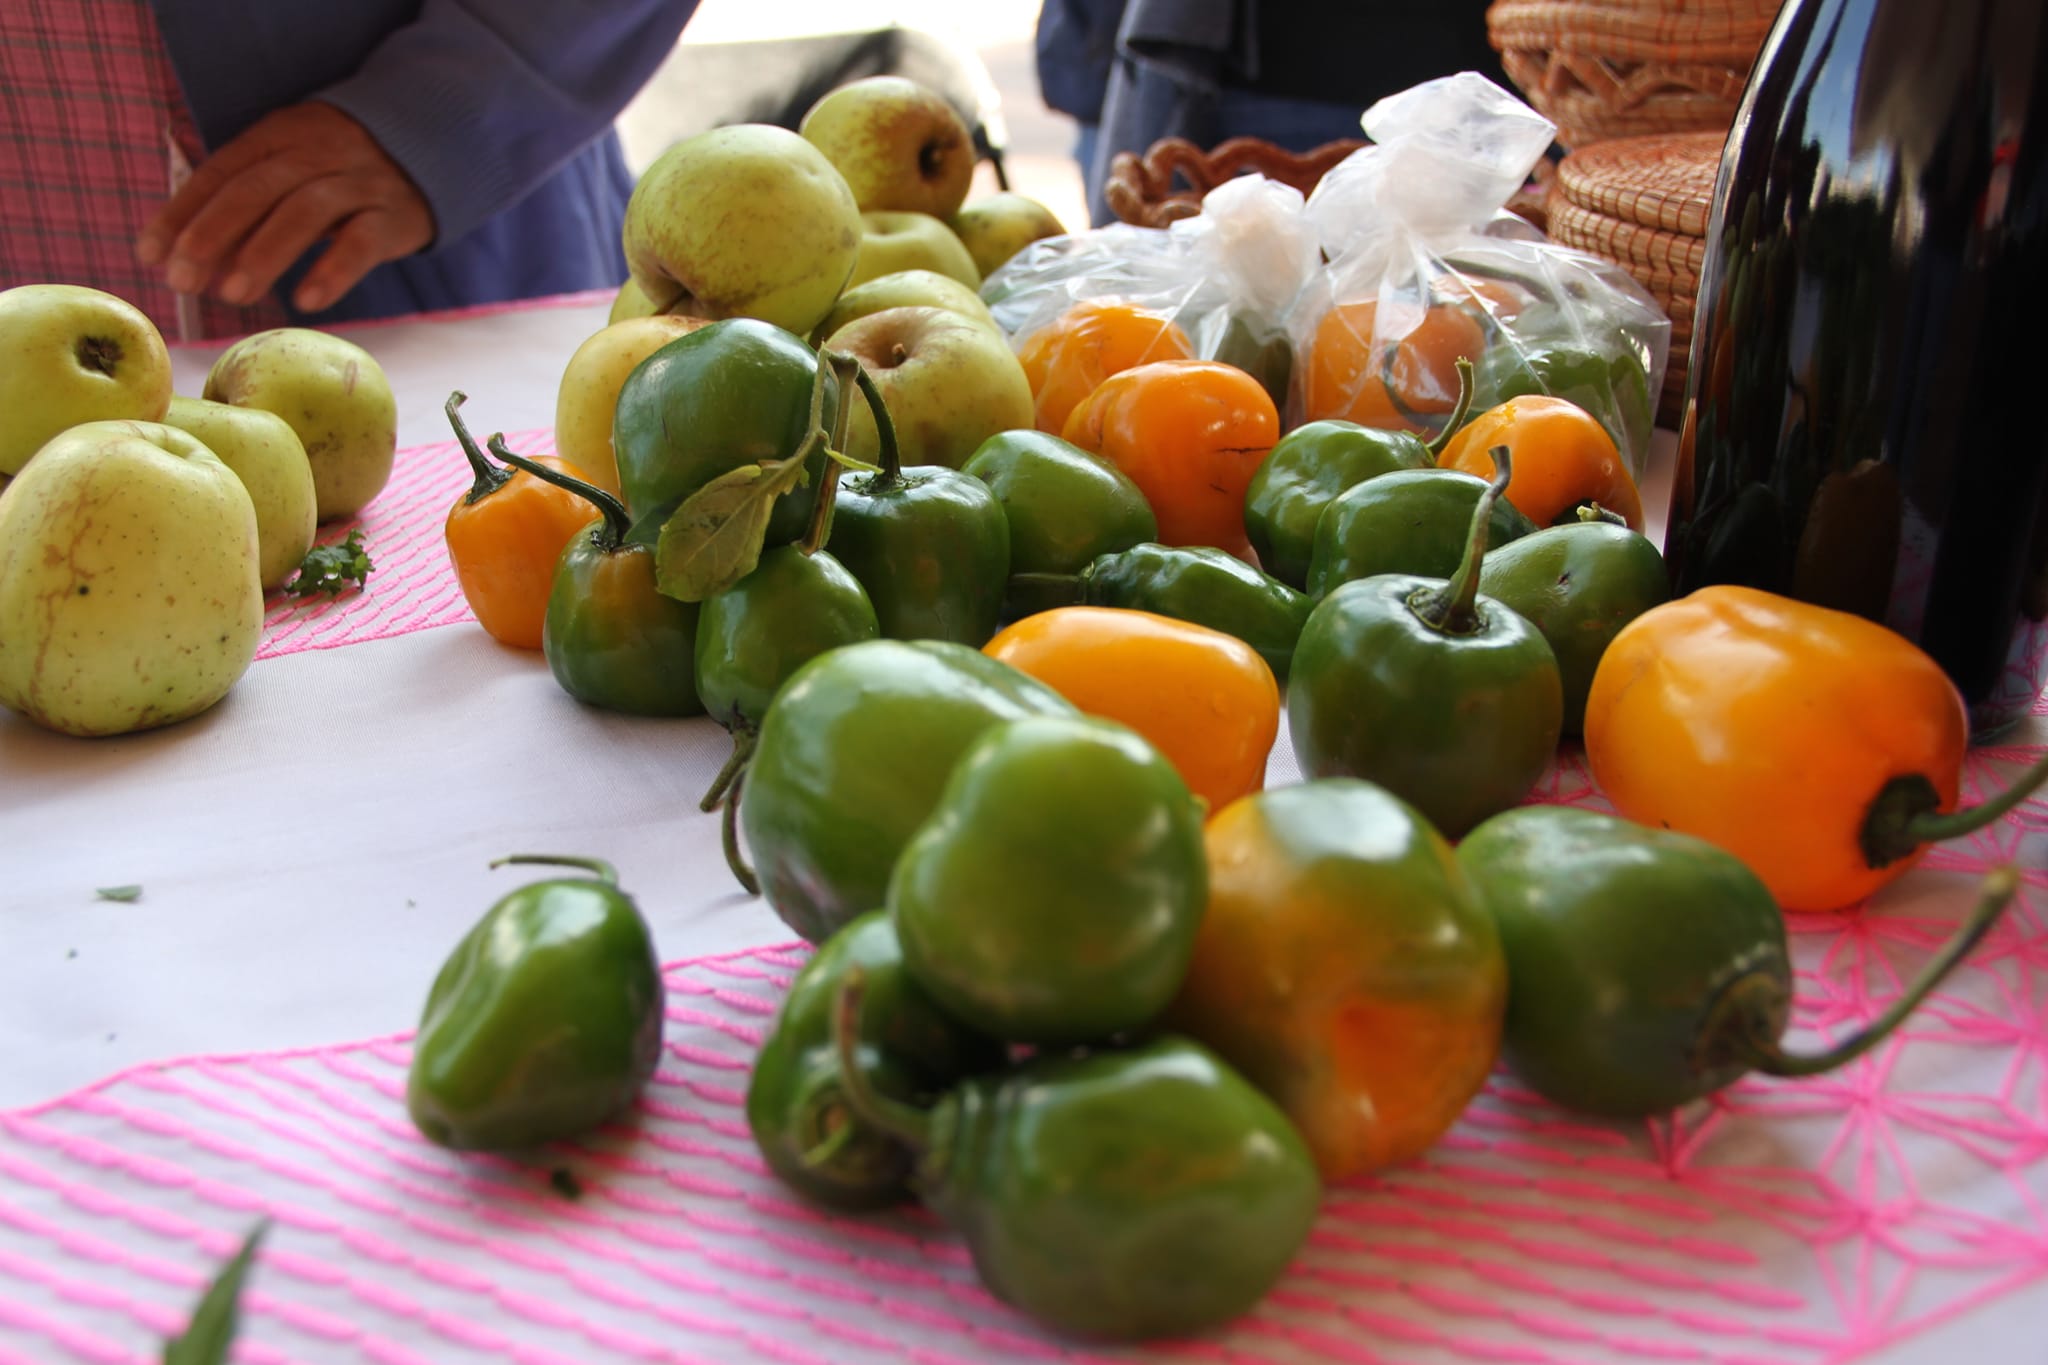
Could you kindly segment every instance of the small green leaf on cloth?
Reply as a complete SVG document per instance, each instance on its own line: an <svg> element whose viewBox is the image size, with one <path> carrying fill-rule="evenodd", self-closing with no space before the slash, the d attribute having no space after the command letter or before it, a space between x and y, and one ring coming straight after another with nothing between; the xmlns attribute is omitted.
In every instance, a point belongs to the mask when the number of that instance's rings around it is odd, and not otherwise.
<svg viewBox="0 0 2048 1365"><path fill-rule="evenodd" d="M97 888L95 894L98 899L107 901L129 903L138 901L142 897L143 887L138 884L116 886Z"/></svg>
<svg viewBox="0 0 2048 1365"><path fill-rule="evenodd" d="M375 566L365 551L360 528L355 528L342 543L314 547L307 553L296 576L283 585L283 593L293 596L337 595L351 587L362 587Z"/></svg>
<svg viewBox="0 0 2048 1365"><path fill-rule="evenodd" d="M184 1332L165 1343L161 1365L224 1365L238 1326L239 1300L243 1284L268 1225L267 1218L251 1229L236 1253L207 1288L195 1308Z"/></svg>

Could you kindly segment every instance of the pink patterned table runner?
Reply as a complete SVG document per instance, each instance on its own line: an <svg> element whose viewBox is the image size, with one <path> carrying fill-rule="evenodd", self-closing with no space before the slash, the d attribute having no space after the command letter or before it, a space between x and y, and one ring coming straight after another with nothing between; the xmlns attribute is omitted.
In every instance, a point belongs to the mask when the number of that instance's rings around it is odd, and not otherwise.
<svg viewBox="0 0 2048 1365"><path fill-rule="evenodd" d="M294 598L277 591L269 595L258 659L313 649L323 649L474 620L457 584L445 547L443 528L449 509L472 482L472 474L458 444L453 440L398 451L389 483L358 518L321 528L320 544L337 543L359 528L374 568L364 589L332 597ZM552 428L508 434L507 443L521 454L553 454L555 448Z"/></svg>
<svg viewBox="0 0 2048 1365"><path fill-rule="evenodd" d="M2037 801L1983 835L1945 848L1868 910L1793 922L1800 976L1796 1029L1810 1045L1872 1017L1972 899L1970 873L2015 858L2027 869L2022 901L1903 1036L1835 1074L1797 1083L1750 1081L1668 1123L1605 1126L1559 1114L1500 1076L1424 1161L1332 1192L1309 1249L1267 1303L1222 1335L1137 1352L1099 1352L1047 1339L980 1289L960 1243L915 1209L869 1218L829 1218L799 1204L765 1172L748 1137L741 1105L752 1053L804 951L792 944L672 965L666 1058L635 1119L561 1151L541 1168L452 1156L420 1140L404 1116L405 1036L295 1053L189 1060L139 1068L44 1106L0 1114L0 1361L141 1362L182 1319L203 1279L262 1211L275 1223L249 1295L240 1360L252 1362L888 1361L1135 1360L1549 1363L1678 1361L1715 1365L1812 1365L1853 1360L2017 1292L2048 1302L2048 807ZM1544 786L1544 800L1597 803L1582 766L1567 758ZM2000 779L2029 753L2005 748L1972 756L1969 790ZM2033 1312L2034 1336L1997 1359L2039 1359L2048 1314ZM554 1188L553 1167L572 1170L580 1198Z"/></svg>

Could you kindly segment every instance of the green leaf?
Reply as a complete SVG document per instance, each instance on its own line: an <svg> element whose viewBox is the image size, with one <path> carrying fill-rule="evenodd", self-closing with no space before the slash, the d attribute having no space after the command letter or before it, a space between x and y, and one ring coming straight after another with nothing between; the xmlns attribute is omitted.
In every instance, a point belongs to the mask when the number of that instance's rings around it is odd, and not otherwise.
<svg viewBox="0 0 2048 1365"><path fill-rule="evenodd" d="M360 528L352 529L343 543L313 547L305 557L296 576L282 586L286 595L305 596L317 594L338 595L352 585L361 587L374 566L364 549Z"/></svg>
<svg viewBox="0 0 2048 1365"><path fill-rule="evenodd" d="M140 899L143 889L139 884L97 888L95 893L98 899L117 902L134 902Z"/></svg>
<svg viewBox="0 0 2048 1365"><path fill-rule="evenodd" d="M239 1299L243 1284L260 1242L268 1227L267 1218L254 1225L236 1253L203 1293L183 1333L165 1343L161 1365L221 1365L225 1362L237 1328Z"/></svg>
<svg viewBox="0 0 2048 1365"><path fill-rule="evenodd" d="M806 483L805 450L790 458L737 467L708 482L683 502L663 526L656 547L656 586L663 594L684 602L701 602L735 584L757 566L775 499Z"/></svg>

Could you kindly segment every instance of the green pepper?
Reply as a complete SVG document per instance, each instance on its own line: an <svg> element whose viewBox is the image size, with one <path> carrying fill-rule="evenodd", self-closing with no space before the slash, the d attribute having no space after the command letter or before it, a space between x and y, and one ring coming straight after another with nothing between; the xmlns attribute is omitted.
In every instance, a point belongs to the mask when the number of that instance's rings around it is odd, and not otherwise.
<svg viewBox="0 0 2048 1365"><path fill-rule="evenodd" d="M695 651L700 607L662 595L655 586L655 552L648 546L626 542L631 515L619 500L603 490L514 453L495 435L488 448L503 461L585 497L601 512L599 522L566 546L556 568L543 625L543 653L556 680L570 695L587 704L637 715L672 717L703 714L705 708L696 684Z"/></svg>
<svg viewBox="0 0 2048 1365"><path fill-rule="evenodd" d="M877 420L881 467L877 473L842 475L829 543L831 550L869 592L883 637L899 639L941 639L978 647L992 637L1000 621L1004 587L1010 564L1010 527L1001 504L986 482L962 471L932 464L904 470L887 410L876 394L870 401ZM864 395L875 387L864 369L858 373Z"/></svg>
<svg viewBox="0 0 2048 1365"><path fill-rule="evenodd" d="M878 636L877 614L860 582L829 552L806 553L798 543L765 550L758 567L734 585L703 602L694 644L699 693L711 718L733 731L757 728L775 693L802 664L831 648Z"/></svg>
<svg viewBox="0 0 2048 1365"><path fill-rule="evenodd" d="M800 449L815 425L811 401L821 361L803 339L772 324L749 318L731 318L691 331L662 346L635 369L620 390L613 427L614 450L623 498L635 517L629 539L651 546L678 505L713 479L743 466L784 459ZM788 543L804 533L827 475L828 458L821 448L807 458L805 484L777 498L768 522L766 545ZM828 404L838 401L835 382L825 395Z"/></svg>
<svg viewBox="0 0 2048 1365"><path fill-rule="evenodd" d="M1158 539L1158 525L1151 506L1134 482L1121 469L1053 435L1033 430L1014 430L989 436L961 468L988 485L1002 505L1009 530L1011 575L1078 574L1097 556ZM1007 594L1003 615L1011 620L1058 603L1034 600L1028 592Z"/></svg>
<svg viewBox="0 0 2048 1365"><path fill-rule="evenodd" d="M1351 487L1331 501L1318 521L1307 581L1308 595L1319 600L1344 583L1383 574L1404 574L1447 579L1460 565L1474 511L1487 487L1486 481L1461 471L1435 468L1387 473ZM1536 531L1536 525L1503 498L1491 503L1488 544L1497 547Z"/></svg>
<svg viewBox="0 0 2048 1365"><path fill-rule="evenodd" d="M963 1234L982 1282L993 1295L1061 1334L1107 1341L1137 1341L1202 1332L1250 1310L1276 1283L1305 1242L1318 1214L1322 1184L1300 1136L1273 1103L1208 1050L1186 1039L1162 1035L1131 1049L1080 1056L1038 1055L1007 1072L965 1080L928 1112L902 1104L868 1086L853 1049L860 1032L861 981L851 974L834 1017L848 1099L857 1112L917 1153L914 1183L926 1206Z"/></svg>
<svg viewBox="0 0 2048 1365"><path fill-rule="evenodd" d="M1470 832L1456 854L1500 928L1511 983L1501 1051L1513 1074L1552 1102L1581 1112L1616 1117L1652 1117L1720 1089L1753 1070L1775 1076L1809 1076L1845 1064L1890 1034L1990 928L2018 886L2014 868L1998 868L1986 879L1983 900L1955 936L1880 1016L1817 1054L1788 1054L1779 1041L1789 1015L1793 977L1780 909L1761 880L1738 857L1696 837L1568 807L1527 806L1497 814Z"/></svg>
<svg viewBox="0 0 2048 1365"><path fill-rule="evenodd" d="M1305 777L1354 776L1378 783L1418 808L1444 835L1453 838L1524 797L1554 755L1563 722L1561 684L1554 655L1540 633L1518 614L1477 593L1480 562L1487 545L1492 512L1509 480L1510 460L1505 446L1493 448L1499 473L1482 488L1471 516L1464 559L1448 582L1416 575L1384 574L1343 584L1317 604L1302 632L1287 700L1288 729Z"/></svg>
<svg viewBox="0 0 2048 1365"><path fill-rule="evenodd" d="M1371 428L1340 419L1326 419L1300 425L1280 439L1255 471L1245 494L1245 528L1264 571L1298 589L1307 584L1318 521L1326 507L1341 493L1367 480L1396 471L1429 469L1435 464L1431 448L1412 432Z"/></svg>
<svg viewBox="0 0 2048 1365"><path fill-rule="evenodd" d="M888 887L887 903L901 941L906 968L946 1011L982 1032L1020 1043L1077 1046L1142 1028L1163 1010L1178 989L1192 954L1208 887L1202 809L1172 764L1140 735L1115 722L1088 716L1028 716L988 728L963 754L924 824L903 848Z"/></svg>
<svg viewBox="0 0 2048 1365"><path fill-rule="evenodd" d="M1085 604L1145 611L1223 631L1254 647L1282 683L1287 679L1297 639L1313 602L1300 592L1229 553L1207 546L1171 547L1151 542L1096 556L1079 574L1013 576L1013 584L1024 578L1023 588L1047 606Z"/></svg>
<svg viewBox="0 0 2048 1365"><path fill-rule="evenodd" d="M769 906L799 935L818 943L858 915L882 905L896 856L931 811L957 759L986 727L1026 714L1072 714L1072 706L1045 685L973 648L948 642L873 640L831 650L801 667L780 690L762 721L738 818Z"/></svg>
<svg viewBox="0 0 2048 1365"><path fill-rule="evenodd" d="M1586 700L1597 664L1615 635L1639 614L1669 599L1669 582L1662 556L1650 541L1625 526L1585 515L1576 523L1544 528L1488 553L1482 562L1478 591L1510 608L1534 625L1550 645L1557 661L1563 692L1563 733L1574 737L1582 732Z"/></svg>
<svg viewBox="0 0 2048 1365"><path fill-rule="evenodd" d="M845 1100L832 1032L832 1015L841 981L855 968L865 975L867 1004L861 1013L858 1064L878 1092L905 1103L927 1104L964 1077L1001 1068L1008 1059L1003 1045L968 1029L939 1009L903 968L900 946L886 911L876 910L857 918L827 940L798 972L755 1059L745 1101L750 1131L771 1171L807 1198L831 1208L851 1211L881 1207L907 1197L913 1154L890 1134L863 1121Z"/></svg>
<svg viewBox="0 0 2048 1365"><path fill-rule="evenodd" d="M464 1150L504 1151L576 1137L617 1116L631 1104L654 1071L661 1051L665 990L648 926L608 863L592 859L515 854L491 865L536 863L581 868L593 876L552 878L518 888L497 901L460 941L434 980L414 1044L407 1089L408 1110L419 1131L436 1144Z"/></svg>
<svg viewBox="0 0 2048 1365"><path fill-rule="evenodd" d="M1482 355L1475 375L1473 408L1483 413L1516 396L1541 394L1564 398L1594 415L1625 454L1632 470L1640 471L1652 434L1654 409L1643 362L1628 348L1609 350L1567 342L1535 342L1522 347L1509 342L1492 346ZM1527 330L1529 319L1517 319L1517 330Z"/></svg>

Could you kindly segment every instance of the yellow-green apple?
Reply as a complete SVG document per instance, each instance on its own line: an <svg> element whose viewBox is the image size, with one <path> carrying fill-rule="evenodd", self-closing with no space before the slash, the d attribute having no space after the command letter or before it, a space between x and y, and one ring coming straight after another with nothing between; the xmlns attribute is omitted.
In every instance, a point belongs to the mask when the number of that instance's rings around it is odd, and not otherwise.
<svg viewBox="0 0 2048 1365"><path fill-rule="evenodd" d="M1004 190L968 201L947 223L966 248L984 279L1032 242L1065 234L1066 230L1047 206L1027 196Z"/></svg>
<svg viewBox="0 0 2048 1365"><path fill-rule="evenodd" d="M625 211L623 246L632 277L655 311L713 318L752 317L807 335L827 313L846 283L860 248L861 224L852 192L821 151L793 131L767 125L744 124L716 128L685 139L668 148L639 178Z"/></svg>
<svg viewBox="0 0 2048 1365"><path fill-rule="evenodd" d="M310 464L296 432L283 418L258 408L247 408L180 395L173 397L163 423L194 436L239 478L253 505L256 515L259 546L259 582L266 591L280 586L299 569L313 541L317 519L317 496Z"/></svg>
<svg viewBox="0 0 2048 1365"><path fill-rule="evenodd" d="M333 334L305 328L279 328L253 334L231 345L213 364L202 389L204 399L268 411L284 418L300 439L315 481L317 520L324 522L352 515L368 504L389 481L396 448L397 416L394 396L381 365L359 345Z"/></svg>
<svg viewBox="0 0 2048 1365"><path fill-rule="evenodd" d="M172 370L168 350L156 326L136 307L113 294L80 286L44 282L0 290L0 477L18 473L32 454L67 427L95 420L132 419L152 421L162 418L172 395Z"/></svg>
<svg viewBox="0 0 2048 1365"><path fill-rule="evenodd" d="M676 337L709 324L709 319L660 314L619 320L591 335L580 345L565 367L558 391L555 425L556 452L590 481L617 495L620 487L612 440L613 420L620 391L629 375L642 361Z"/></svg>
<svg viewBox="0 0 2048 1365"><path fill-rule="evenodd" d="M256 511L240 480L194 436L159 423L103 420L70 427L42 448L0 498L0 702L46 728L80 736L122 733L177 722L215 705L245 672L256 652L263 619Z"/></svg>
<svg viewBox="0 0 2048 1365"><path fill-rule="evenodd" d="M938 307L993 327L998 326L989 308L976 291L955 279L931 270L913 269L883 275L846 290L814 334L822 341L853 320L892 307Z"/></svg>
<svg viewBox="0 0 2048 1365"><path fill-rule="evenodd" d="M629 276L616 293L608 314L608 323L615 323L626 319L651 315L656 311L652 302L633 279Z"/></svg>
<svg viewBox="0 0 2048 1365"><path fill-rule="evenodd" d="M931 270L978 290L981 278L966 248L942 221L927 214L909 211L872 211L861 214L863 226L856 265L845 287L850 289L885 275L913 269Z"/></svg>
<svg viewBox="0 0 2048 1365"><path fill-rule="evenodd" d="M829 91L811 106L798 126L801 134L820 149L846 180L861 210L913 210L943 219L957 211L968 193L977 157L970 133L957 111L941 94L917 82L898 76L874 76L853 81Z"/></svg>
<svg viewBox="0 0 2048 1365"><path fill-rule="evenodd" d="M998 432L1031 426L1034 401L1023 368L999 331L941 308L901 307L876 312L847 324L828 339L827 348L857 356L873 377L897 432L902 463L960 466L986 438ZM880 453L874 420L864 403L853 407L846 453L872 463Z"/></svg>

